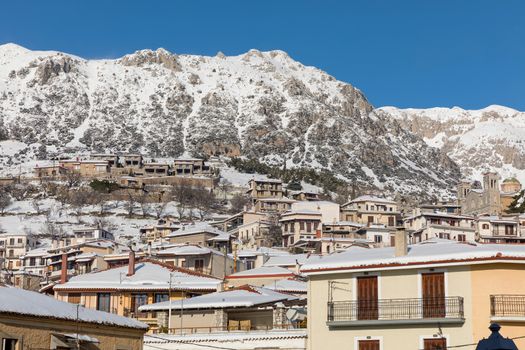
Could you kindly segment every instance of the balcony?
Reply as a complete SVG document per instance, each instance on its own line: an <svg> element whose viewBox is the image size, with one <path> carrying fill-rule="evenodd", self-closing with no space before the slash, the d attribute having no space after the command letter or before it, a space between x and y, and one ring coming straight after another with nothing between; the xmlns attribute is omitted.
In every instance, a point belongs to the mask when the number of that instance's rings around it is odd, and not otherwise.
<svg viewBox="0 0 525 350"><path fill-rule="evenodd" d="M445 324L464 323L463 297L445 297L443 298L424 298L402 299L387 299L356 301L350 301L328 302L328 314L327 325L331 327L346 327L375 326L403 324L427 324L438 323Z"/></svg>
<svg viewBox="0 0 525 350"><path fill-rule="evenodd" d="M491 321L508 321L525 322L525 295L490 295Z"/></svg>

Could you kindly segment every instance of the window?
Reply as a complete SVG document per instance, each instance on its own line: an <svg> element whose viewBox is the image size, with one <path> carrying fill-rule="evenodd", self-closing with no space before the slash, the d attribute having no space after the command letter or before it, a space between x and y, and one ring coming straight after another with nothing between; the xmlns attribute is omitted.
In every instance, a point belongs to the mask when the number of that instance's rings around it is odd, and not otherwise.
<svg viewBox="0 0 525 350"><path fill-rule="evenodd" d="M302 232L305 228L305 224L302 220L300 223L300 229Z"/></svg>
<svg viewBox="0 0 525 350"><path fill-rule="evenodd" d="M458 234L458 241L461 242L465 242L466 240L466 235L462 234Z"/></svg>
<svg viewBox="0 0 525 350"><path fill-rule="evenodd" d="M294 238L292 235L290 238L290 245L293 245L294 243Z"/></svg>
<svg viewBox="0 0 525 350"><path fill-rule="evenodd" d="M36 264L36 258L32 257L29 259L29 266L35 266Z"/></svg>
<svg viewBox="0 0 525 350"><path fill-rule="evenodd" d="M374 217L372 216L368 216L368 223L370 224L374 222Z"/></svg>
<svg viewBox="0 0 525 350"><path fill-rule="evenodd" d="M154 302L157 303L162 302L170 300L169 299L168 293L156 293L154 297Z"/></svg>
<svg viewBox="0 0 525 350"><path fill-rule="evenodd" d="M17 349L18 341L17 339L5 338L4 338L2 342L2 350L15 350Z"/></svg>
<svg viewBox="0 0 525 350"><path fill-rule="evenodd" d="M307 232L311 232L312 230L312 224L311 222L307 222L306 225L306 230Z"/></svg>
<svg viewBox="0 0 525 350"><path fill-rule="evenodd" d="M428 339L424 339L424 350L446 350L447 345L446 343L446 339L444 338L432 338Z"/></svg>
<svg viewBox="0 0 525 350"><path fill-rule="evenodd" d="M22 238L18 238L18 243L21 244L23 243L23 239Z"/></svg>
<svg viewBox="0 0 525 350"><path fill-rule="evenodd" d="M204 267L204 259L196 259L194 263L195 270L199 272L202 272Z"/></svg>
<svg viewBox="0 0 525 350"><path fill-rule="evenodd" d="M15 244L15 240L16 239L12 238L10 240L10 245L14 245Z"/></svg>
<svg viewBox="0 0 525 350"><path fill-rule="evenodd" d="M380 348L380 344L379 340L359 340L358 343L358 350L379 350Z"/></svg>
<svg viewBox="0 0 525 350"><path fill-rule="evenodd" d="M139 307L148 303L148 295L146 294L132 294L131 301L131 311L135 316L136 317L141 317L146 315L146 313L143 313L139 311Z"/></svg>
<svg viewBox="0 0 525 350"><path fill-rule="evenodd" d="M487 224L483 224L482 227L482 229L489 229L489 225Z"/></svg>
<svg viewBox="0 0 525 350"><path fill-rule="evenodd" d="M97 296L97 310L101 311L110 312L110 293L98 293Z"/></svg>
<svg viewBox="0 0 525 350"><path fill-rule="evenodd" d="M374 238L374 242L377 243L381 243L382 241L382 236L380 235L375 235Z"/></svg>
<svg viewBox="0 0 525 350"><path fill-rule="evenodd" d="M68 296L68 302L74 304L80 304L81 302L81 294L79 293L69 293Z"/></svg>

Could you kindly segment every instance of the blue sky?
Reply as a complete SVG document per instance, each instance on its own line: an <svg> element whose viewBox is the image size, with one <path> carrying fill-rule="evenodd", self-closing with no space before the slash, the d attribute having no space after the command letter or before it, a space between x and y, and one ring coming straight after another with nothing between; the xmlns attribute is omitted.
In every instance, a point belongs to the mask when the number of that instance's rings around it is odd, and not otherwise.
<svg viewBox="0 0 525 350"><path fill-rule="evenodd" d="M517 0L490 1L444 0L385 1L373 0L354 1L348 0L298 1L294 0L182 1L97 1L25 1L4 2L0 11L0 43L14 42L31 49L50 49L63 51L89 58L107 58L118 57L139 49L163 47L173 52L212 55L220 51L228 55L240 54L254 48L261 50L282 49L302 63L319 67L339 79L350 83L361 89L375 106L392 105L402 107L458 106L466 108L482 108L491 104L499 104L525 111L525 1Z"/></svg>

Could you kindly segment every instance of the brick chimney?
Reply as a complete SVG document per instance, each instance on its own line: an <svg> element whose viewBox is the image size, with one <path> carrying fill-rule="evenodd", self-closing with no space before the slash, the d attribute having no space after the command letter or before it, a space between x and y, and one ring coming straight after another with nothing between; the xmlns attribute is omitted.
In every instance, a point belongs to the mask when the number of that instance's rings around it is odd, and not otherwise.
<svg viewBox="0 0 525 350"><path fill-rule="evenodd" d="M68 276L68 257L67 253L63 253L62 255L61 268L61 274L60 283L63 284L67 282Z"/></svg>
<svg viewBox="0 0 525 350"><path fill-rule="evenodd" d="M128 269L128 273L127 276L133 276L135 273L135 252L132 250L130 250L129 257Z"/></svg>
<svg viewBox="0 0 525 350"><path fill-rule="evenodd" d="M408 252L408 244L406 232L404 227L402 226L398 226L395 235L395 239L394 243L395 247L395 257L397 257L406 256Z"/></svg>

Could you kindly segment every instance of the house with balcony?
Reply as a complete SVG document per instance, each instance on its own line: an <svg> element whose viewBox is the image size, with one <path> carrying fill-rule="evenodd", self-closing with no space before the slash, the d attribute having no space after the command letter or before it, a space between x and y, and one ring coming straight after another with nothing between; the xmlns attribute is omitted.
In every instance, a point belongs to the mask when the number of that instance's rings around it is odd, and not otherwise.
<svg viewBox="0 0 525 350"><path fill-rule="evenodd" d="M298 210L296 211L290 211L282 214L279 222L281 226L283 247L293 247L297 241L307 239L312 239L320 236L322 219L322 215L319 211L309 210Z"/></svg>
<svg viewBox="0 0 525 350"><path fill-rule="evenodd" d="M108 350L113 349L142 350L144 333L148 330L148 326L140 322L112 314L91 310L82 306L59 301L45 295L17 288L5 287L0 284L0 342L2 350L43 349L75 349Z"/></svg>
<svg viewBox="0 0 525 350"><path fill-rule="evenodd" d="M267 198L262 198L254 199L253 211L257 213L270 214L277 214L285 212L291 209L292 204L297 201L290 199L286 197L269 197Z"/></svg>
<svg viewBox="0 0 525 350"><path fill-rule="evenodd" d="M0 234L0 245L3 249L3 260L4 264L3 268L12 271L20 270L22 265L21 262L20 257L26 254L28 250L36 248L38 242L35 236L24 232L20 232L18 233L4 233Z"/></svg>
<svg viewBox="0 0 525 350"><path fill-rule="evenodd" d="M136 154L131 153L127 154L124 154L120 156L120 160L123 167L130 169L138 169L142 168L144 160L142 155L140 154Z"/></svg>
<svg viewBox="0 0 525 350"><path fill-rule="evenodd" d="M439 212L424 212L416 209L412 215L403 219L404 226L411 237L412 242L419 242L434 238L438 238L450 240L455 240L461 242L473 242L477 240L476 233L475 217L464 215L450 214Z"/></svg>
<svg viewBox="0 0 525 350"><path fill-rule="evenodd" d="M54 286L55 299L85 306L86 308L113 313L122 316L137 318L149 324L156 325L156 319L149 319L148 315L139 311L140 306L168 300L175 300L208 293L216 291L220 284L220 280L206 275L172 266L153 260L134 261L134 256L131 252L128 265L112 268L102 271L90 273L73 277L66 282Z"/></svg>
<svg viewBox="0 0 525 350"><path fill-rule="evenodd" d="M383 198L370 195L363 195L352 200L346 203L341 206L340 221L351 221L367 225L376 224L381 224L394 229L400 217L400 215L397 202Z"/></svg>
<svg viewBox="0 0 525 350"><path fill-rule="evenodd" d="M35 178L42 179L57 179L61 178L66 175L67 171L68 170L64 167L59 165L39 165L37 164L33 169L33 173Z"/></svg>
<svg viewBox="0 0 525 350"><path fill-rule="evenodd" d="M270 236L270 228L273 224L267 220L258 220L250 223L243 224L237 227L238 232L237 237L239 244L238 249L255 249L258 247L271 247L274 243Z"/></svg>
<svg viewBox="0 0 525 350"><path fill-rule="evenodd" d="M170 168L168 164L160 163L154 163L148 162L150 163L144 163L143 165L142 174L143 176L152 177L159 177L166 176L170 175Z"/></svg>
<svg viewBox="0 0 525 350"><path fill-rule="evenodd" d="M171 244L161 246L156 250L152 254L155 258L169 265L182 268L220 278L224 278L227 275L235 272L244 270L244 264L239 261L234 261L232 256L208 247L195 244Z"/></svg>
<svg viewBox="0 0 525 350"><path fill-rule="evenodd" d="M265 198L279 198L283 197L283 191L282 182L280 179L258 178L253 179L249 180L248 185L249 189L245 192L255 203L255 200Z"/></svg>
<svg viewBox="0 0 525 350"><path fill-rule="evenodd" d="M458 345L475 343L485 335L487 326L493 321L503 324L509 337L522 335L525 322L525 246L515 245L465 243L435 239L415 244L408 245L405 232L401 229L395 237L396 246L372 249L350 248L346 252L324 257L310 257L300 270L308 277L308 349L328 348L357 350L444 349ZM525 339L519 339L518 348L525 347Z"/></svg>
<svg viewBox="0 0 525 350"><path fill-rule="evenodd" d="M161 240L170 234L178 230L182 227L178 221L174 221L166 218L163 218L158 220L156 224L144 226L139 229L140 234L142 241L146 243L150 243Z"/></svg>
<svg viewBox="0 0 525 350"><path fill-rule="evenodd" d="M92 160L103 161L107 161L108 164L110 168L118 167L120 166L119 161L119 157L117 154L101 153L90 154L90 159Z"/></svg>
<svg viewBox="0 0 525 350"><path fill-rule="evenodd" d="M110 167L108 161L104 160L92 160L72 159L67 160L59 160L59 166L66 169L67 172L73 172L77 173L83 177L97 177L104 176L108 175L110 171Z"/></svg>
<svg viewBox="0 0 525 350"><path fill-rule="evenodd" d="M210 176L213 172L210 166L206 164L203 159L195 158L180 158L173 161L173 174L176 176Z"/></svg>
<svg viewBox="0 0 525 350"><path fill-rule="evenodd" d="M492 216L487 215L483 216L479 216L476 221L479 238L480 242L491 243L525 243L525 217L521 217L517 215L513 216Z"/></svg>
<svg viewBox="0 0 525 350"><path fill-rule="evenodd" d="M229 290L216 292L187 299L144 305L139 308L140 312L154 313L156 315L158 328L168 328L168 333L193 334L205 333L210 336L214 333L227 331L231 332L240 331L248 332L262 330L268 331L275 329L291 329L299 327L297 319L290 318L286 315L295 315L294 310L304 310L305 301L293 295L257 286L243 285Z"/></svg>

